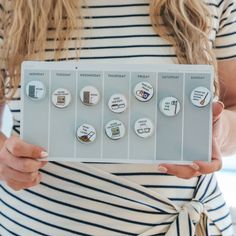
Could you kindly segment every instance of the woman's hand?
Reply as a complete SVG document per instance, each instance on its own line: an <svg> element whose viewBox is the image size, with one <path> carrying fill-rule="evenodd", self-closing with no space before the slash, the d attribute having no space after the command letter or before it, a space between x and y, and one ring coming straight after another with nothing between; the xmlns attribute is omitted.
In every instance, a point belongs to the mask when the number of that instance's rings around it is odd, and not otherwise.
<svg viewBox="0 0 236 236"><path fill-rule="evenodd" d="M43 158L47 157L47 153L45 152L43 148L29 144L23 141L19 138L15 136L12 136L4 142L4 144L0 152L0 180L4 180L7 184L10 187L16 191L34 186L40 183L41 179L41 175L38 170L43 167L48 162L38 160L39 158Z"/></svg>
<svg viewBox="0 0 236 236"><path fill-rule="evenodd" d="M202 174L207 174L220 170L222 166L222 161L220 147L222 142L221 139L221 134L223 131L221 116L222 112L224 108L224 104L221 102L217 102L213 103L213 127L212 148L212 161L210 162L199 161L195 161L190 165L184 165L164 164L160 164L158 168L159 171L165 173L171 174L181 178L187 179L198 176Z"/></svg>

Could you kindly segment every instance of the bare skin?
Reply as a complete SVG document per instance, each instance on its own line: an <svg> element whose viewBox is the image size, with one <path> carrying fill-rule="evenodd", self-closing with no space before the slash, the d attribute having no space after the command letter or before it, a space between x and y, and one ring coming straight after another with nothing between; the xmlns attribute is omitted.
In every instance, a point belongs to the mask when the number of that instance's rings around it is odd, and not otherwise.
<svg viewBox="0 0 236 236"><path fill-rule="evenodd" d="M222 82L221 84L223 93L220 98L221 102L213 104L213 133L212 160L209 164L201 161L196 161L191 165L185 166L166 164L159 165L158 170L164 172L174 175L178 177L188 179L198 175L211 173L220 170L222 166L222 156L230 155L236 152L236 91L235 79L236 71L236 60L219 62L219 69ZM7 139L4 134L0 133L0 179L6 182L8 186L9 186L16 191L34 186L40 183L41 179L41 175L38 170L48 163L39 159L46 156L43 148L26 143L17 137L13 136ZM0 112L0 113L2 117L2 112Z"/></svg>

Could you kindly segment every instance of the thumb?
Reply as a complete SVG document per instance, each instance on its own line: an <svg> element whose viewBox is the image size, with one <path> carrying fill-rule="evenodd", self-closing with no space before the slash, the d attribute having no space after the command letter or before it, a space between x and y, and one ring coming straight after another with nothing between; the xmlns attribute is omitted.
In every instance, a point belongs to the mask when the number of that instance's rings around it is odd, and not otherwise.
<svg viewBox="0 0 236 236"><path fill-rule="evenodd" d="M221 114L222 113L224 108L224 104L220 101L216 101L218 102L214 102L213 105L213 123L214 123L220 118Z"/></svg>

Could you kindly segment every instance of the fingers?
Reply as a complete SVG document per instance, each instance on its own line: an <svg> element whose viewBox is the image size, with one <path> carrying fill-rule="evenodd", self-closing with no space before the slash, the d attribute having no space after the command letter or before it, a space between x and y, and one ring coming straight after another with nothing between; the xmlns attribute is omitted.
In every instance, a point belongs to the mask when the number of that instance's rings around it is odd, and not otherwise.
<svg viewBox="0 0 236 236"><path fill-rule="evenodd" d="M16 171L26 172L31 173L29 172L34 172L43 167L46 163L47 162L43 162L33 159L21 157L23 158L21 158L13 156L7 149L3 147L1 151L0 159L3 164L10 167L13 169L18 170Z"/></svg>
<svg viewBox="0 0 236 236"><path fill-rule="evenodd" d="M212 141L212 161L210 162L197 161L193 162L196 163L199 167L199 171L203 174L208 174L213 172L218 171L222 168L222 156L218 145L215 138L213 138Z"/></svg>
<svg viewBox="0 0 236 236"><path fill-rule="evenodd" d="M200 175L200 173L195 169L199 169L195 167L191 167L190 165L183 165L165 164L160 164L158 170L165 173L173 175L180 178L187 179Z"/></svg>
<svg viewBox="0 0 236 236"><path fill-rule="evenodd" d="M160 164L158 170L165 173L177 176L177 177L187 179L198 176L202 174L209 174L217 171L221 169L222 168L222 164L221 153L218 145L215 138L213 138L212 145L212 161L210 162L199 161L195 161L190 165L182 165L164 164Z"/></svg>
<svg viewBox="0 0 236 236"><path fill-rule="evenodd" d="M40 182L41 178L41 174L39 173L39 169L46 165L48 162L39 160L46 160L41 158L45 158L47 155L43 148L27 143L21 140L17 136L12 136L4 142L4 144L0 151L0 179L5 180L8 185L14 190L18 190L31 187L36 185Z"/></svg>
<svg viewBox="0 0 236 236"><path fill-rule="evenodd" d="M27 143L23 141L19 138L15 136L13 136L8 139L7 139L5 144L6 148L13 156L20 157L40 158L43 158L48 155L47 154L44 150L43 148L33 145Z"/></svg>
<svg viewBox="0 0 236 236"><path fill-rule="evenodd" d="M18 191L22 189L30 188L31 187L35 186L39 184L42 178L41 174L39 173L38 177L34 180L30 182L21 182L10 179L11 180L6 181L7 185L13 189L13 190Z"/></svg>
<svg viewBox="0 0 236 236"><path fill-rule="evenodd" d="M7 166L2 165L0 169L1 175L5 177L4 178L3 180L7 181L8 180L13 180L18 182L27 183L32 182L37 178L39 174L38 171L27 173L22 172L18 171L15 170Z"/></svg>

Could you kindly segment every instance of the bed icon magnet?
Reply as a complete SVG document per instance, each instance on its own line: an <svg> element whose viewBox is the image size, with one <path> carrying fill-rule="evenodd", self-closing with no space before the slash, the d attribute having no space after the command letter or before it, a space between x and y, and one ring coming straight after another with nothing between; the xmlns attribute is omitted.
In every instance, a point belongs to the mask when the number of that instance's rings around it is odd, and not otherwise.
<svg viewBox="0 0 236 236"><path fill-rule="evenodd" d="M108 104L109 109L113 112L116 113L120 113L124 112L127 108L127 101L124 95L122 94L113 94L110 98Z"/></svg>

